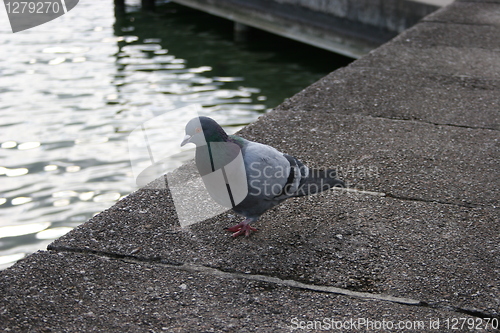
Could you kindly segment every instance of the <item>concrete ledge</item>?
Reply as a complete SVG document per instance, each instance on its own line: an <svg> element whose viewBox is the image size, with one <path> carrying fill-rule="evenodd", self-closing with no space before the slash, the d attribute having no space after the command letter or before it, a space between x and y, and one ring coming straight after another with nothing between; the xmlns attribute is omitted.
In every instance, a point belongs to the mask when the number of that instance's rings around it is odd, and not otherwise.
<svg viewBox="0 0 500 333"><path fill-rule="evenodd" d="M337 0L333 1L311 0L195 0L175 0L174 2L203 11L253 27L354 58L358 58L415 24L423 17L439 8L437 5L415 1L399 0L393 0L374 3L373 1L351 1Z"/></svg>
<svg viewBox="0 0 500 333"><path fill-rule="evenodd" d="M111 209L102 213L77 230L53 243L49 249L57 251L79 251L139 258L143 261L181 265L186 263L216 268L223 271L271 276L318 285L325 285L366 292L412 298L427 304L444 303L462 308L493 309L498 305L494 294L478 293L484 283L495 287L499 275L498 238L500 227L495 221L495 210L484 208L467 208L454 205L382 197L354 193L330 192L307 199L301 198L290 200L264 215L258 224L260 232L247 239L233 240L223 230L239 219L226 213L184 229L179 228L175 216L163 214L165 205L171 200L168 191L161 190L162 183L158 180L150 186L121 201ZM472 262L471 257L483 259ZM452 271L454 283L449 282Z"/></svg>
<svg viewBox="0 0 500 333"><path fill-rule="evenodd" d="M29 258L3 274L0 288L3 302L9 304L8 313L2 312L0 327L15 332L87 332L91 331L126 332L289 332L295 327L304 327L313 320L321 321L316 330L325 329L335 321L347 322L348 330L358 331L359 327L358 320L378 318L397 323L404 318L405 323L421 322L428 327L429 322L438 318L454 318L454 311L427 307L411 306L394 303L311 291L255 280L244 280L187 270L155 263L115 260L95 255L83 254L43 252ZM473 318L462 313L463 318ZM354 313L345 309L357 309Z"/></svg>
<svg viewBox="0 0 500 333"><path fill-rule="evenodd" d="M484 318L500 318L500 245L498 161L500 157L498 113L500 78L498 41L500 24L500 2L453 3L365 57L315 83L241 131L245 137L267 143L296 156L312 166L338 166L344 179L361 191L331 191L310 197L292 199L266 213L255 226L260 229L250 237L233 239L223 229L240 220L229 211L187 228L180 228L172 199L161 177L51 244L48 251L40 251L0 273L0 329L15 331L73 331L78 330L125 331L204 331L289 332L294 328L292 318L309 322L331 318L342 320L365 318L375 321L424 321L424 331L454 331L443 326L446 319L469 318L480 321ZM440 319L439 330L430 329L430 320ZM190 164L174 172L186 172ZM484 332L499 331L490 326Z"/></svg>

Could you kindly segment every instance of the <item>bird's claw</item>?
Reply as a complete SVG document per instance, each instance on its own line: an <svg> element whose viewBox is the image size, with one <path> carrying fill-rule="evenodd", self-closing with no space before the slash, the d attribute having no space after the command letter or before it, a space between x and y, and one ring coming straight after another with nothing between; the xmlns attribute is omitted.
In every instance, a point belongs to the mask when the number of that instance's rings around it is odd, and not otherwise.
<svg viewBox="0 0 500 333"><path fill-rule="evenodd" d="M233 232L232 237L237 237L244 234L247 238L249 236L251 231L257 231L257 229L251 226L244 221L232 227L226 229L227 231L232 232Z"/></svg>

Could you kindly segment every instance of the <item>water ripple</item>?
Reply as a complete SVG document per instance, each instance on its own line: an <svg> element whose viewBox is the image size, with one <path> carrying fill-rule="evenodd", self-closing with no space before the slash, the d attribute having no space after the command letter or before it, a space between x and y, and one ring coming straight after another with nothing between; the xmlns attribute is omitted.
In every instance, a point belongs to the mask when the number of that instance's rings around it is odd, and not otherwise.
<svg viewBox="0 0 500 333"><path fill-rule="evenodd" d="M164 165L171 170L193 156L179 148L183 128L190 115L179 113L178 109L196 103L219 120L232 133L242 124L251 122L284 99L325 75L328 71L312 71L294 62L273 60L276 51L252 51L250 46L241 46L224 36L226 22L191 10L188 15L165 14L161 20L151 19L150 14L134 10L136 3L132 0L132 10L124 20L115 21L112 1L79 3L77 9L41 26L13 35L6 25L0 26L0 128L0 269L7 267L27 254L43 248L49 243L106 208L136 188L131 166L148 167L149 160L129 155L128 139L140 124L151 126L153 144L160 153L168 152L170 157ZM148 124L148 120L161 115L165 116L166 124ZM187 10L170 3L162 6L175 6L177 13Z"/></svg>

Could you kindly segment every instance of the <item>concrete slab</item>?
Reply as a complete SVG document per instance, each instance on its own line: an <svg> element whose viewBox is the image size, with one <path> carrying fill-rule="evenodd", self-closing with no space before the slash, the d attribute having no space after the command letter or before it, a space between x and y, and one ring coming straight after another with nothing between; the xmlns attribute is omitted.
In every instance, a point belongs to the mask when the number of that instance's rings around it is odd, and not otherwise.
<svg viewBox="0 0 500 333"><path fill-rule="evenodd" d="M459 204L468 206L481 205L499 207L499 190L495 184L499 147L498 131L437 125L413 121L402 121L353 115L342 115L330 110L331 105L320 105L321 101L306 95L307 99L295 107L295 99L282 105L279 109L265 117L262 122L247 127L242 132L245 136L271 145L287 153L298 157L310 165L322 168L329 167L337 167L347 181L358 189L386 193L397 197ZM317 103L314 112L305 111L301 106L308 103Z"/></svg>
<svg viewBox="0 0 500 333"><path fill-rule="evenodd" d="M498 17L500 14L500 10L498 4L500 4L500 0L479 1L467 0L464 1L458 0L452 4L443 9L437 11L423 18L422 21L430 21L452 23L472 25L470 24L479 25L484 25L499 26Z"/></svg>
<svg viewBox="0 0 500 333"><path fill-rule="evenodd" d="M500 26L486 25L475 25L471 26L467 24L455 24L439 22L434 22L429 19L420 25L418 29L411 29L393 39L393 43L407 45L411 48L422 48L426 49L439 46L461 48L475 48L493 50L500 50Z"/></svg>
<svg viewBox="0 0 500 333"><path fill-rule="evenodd" d="M163 177L134 193L50 245L49 252L36 253L0 274L0 329L15 331L70 331L83 330L128 331L290 331L293 317L313 323L326 317L419 320L463 318L500 318L500 243L498 163L500 156L498 129L498 95L500 76L498 41L499 15L492 15L500 5L490 2L452 5L347 68L334 73L290 99L240 132L242 136L271 145L316 167L336 167L343 178L359 191L329 191L312 197L292 199L263 215L251 237L234 239L223 229L241 220L228 211L185 228L180 227L172 197ZM190 163L173 173L181 179L196 171ZM460 331L442 325L435 329L427 325L422 331Z"/></svg>
<svg viewBox="0 0 500 333"><path fill-rule="evenodd" d="M341 325L351 331L375 330L386 333L397 327L426 330L437 324L443 332L447 319L456 318L457 314L451 311L343 296L327 293L320 293L256 280L236 278L192 271L184 271L177 268L143 262L130 262L91 255L39 252L3 273L0 278L0 330L18 332L213 332L290 332L301 327L306 331L334 330L333 325ZM463 319L476 320L467 314L459 314Z"/></svg>
<svg viewBox="0 0 500 333"><path fill-rule="evenodd" d="M437 73L414 72L402 69L389 70L374 68L356 68L348 67L336 71L332 73L286 101L280 108L324 113L353 114L403 120L412 120L439 125L449 125L461 127L482 128L498 130L500 126L500 80L477 77L463 77L444 75Z"/></svg>
<svg viewBox="0 0 500 333"><path fill-rule="evenodd" d="M397 43L391 43L390 47L386 44L351 65L356 68L367 67L372 67L389 70L393 69L412 68L416 71L420 71L433 73L437 73L454 77L479 77L487 79L498 79L500 76L500 52L496 50L477 48L468 48L460 49L455 47L443 46L433 46L428 48L424 48L417 45L404 45ZM481 58L481 62L476 60Z"/></svg>
<svg viewBox="0 0 500 333"><path fill-rule="evenodd" d="M343 178L358 189L386 195L382 196L345 192L328 192L314 197L291 200L264 215L258 225L260 231L245 239L232 239L222 230L239 220L233 214L225 213L184 229L179 227L171 198L162 179L126 198L82 227L53 243L49 249L60 251L92 252L144 261L180 265L188 263L230 272L269 276L322 286L330 286L369 293L413 298L423 303L486 316L499 316L500 264L499 260L500 226L498 222L499 192L496 173L499 155L497 99L499 83L495 62L500 54L490 44L498 41L497 28L486 25L467 29L462 25L425 22L345 69L335 72L288 100L271 113L241 131L242 136L272 145L316 167L337 167ZM192 166L187 165L176 172L187 173ZM467 63L468 56L480 61ZM478 34L484 35L486 39L476 40Z"/></svg>
<svg viewBox="0 0 500 333"><path fill-rule="evenodd" d="M417 1L397 0L374 1L370 0L358 0L354 1L344 0L278 0L274 1L266 0L175 0L176 3L228 19L243 25L253 27L354 58L358 58L391 39L399 33L416 24L420 19L433 12L449 0L421 0Z"/></svg>
<svg viewBox="0 0 500 333"><path fill-rule="evenodd" d="M327 285L361 291L413 298L430 303L445 304L462 308L474 308L493 313L499 313L500 263L500 226L497 222L497 211L485 208L468 208L429 202L412 201L333 191L312 197L291 200L266 213L256 225L260 230L249 238L232 239L223 229L237 222L237 218L226 213L183 229L179 228L175 215L164 211L171 201L167 190L155 189L164 185L158 180L148 189L141 190L121 201L111 209L95 217L83 226L54 242L48 249L63 251L84 251L134 257L138 259L179 265L185 263L214 267L223 271L259 274L321 285Z"/></svg>
<svg viewBox="0 0 500 333"><path fill-rule="evenodd" d="M454 77L478 77L490 79L500 79L500 57L499 46L500 25L496 19L500 10L500 5L492 3L471 4L465 3L454 3L444 10L440 10L426 18L424 22L413 28L409 29L397 37L358 61L352 64L353 67L376 67L382 69L408 69L426 72L437 73Z"/></svg>

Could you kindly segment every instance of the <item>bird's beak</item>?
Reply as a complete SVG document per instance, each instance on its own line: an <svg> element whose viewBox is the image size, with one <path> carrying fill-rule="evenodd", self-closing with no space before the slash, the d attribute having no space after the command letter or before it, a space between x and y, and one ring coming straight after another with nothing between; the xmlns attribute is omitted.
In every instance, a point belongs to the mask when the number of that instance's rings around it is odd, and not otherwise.
<svg viewBox="0 0 500 333"><path fill-rule="evenodd" d="M181 145L181 147L190 142L190 141L192 137L193 136L187 135L186 135L181 143L180 147Z"/></svg>

